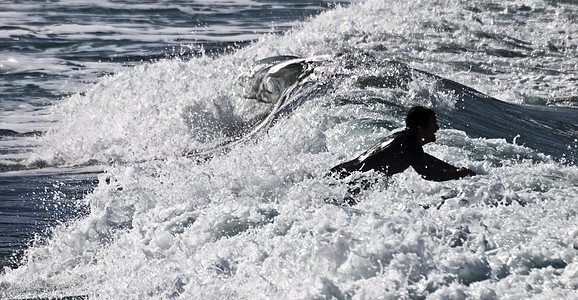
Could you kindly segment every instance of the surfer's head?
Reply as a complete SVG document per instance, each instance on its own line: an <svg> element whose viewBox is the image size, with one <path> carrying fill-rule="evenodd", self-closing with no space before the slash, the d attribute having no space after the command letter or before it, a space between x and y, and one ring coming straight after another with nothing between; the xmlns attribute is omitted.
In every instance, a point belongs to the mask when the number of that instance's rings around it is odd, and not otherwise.
<svg viewBox="0 0 578 300"><path fill-rule="evenodd" d="M422 145L436 140L435 133L439 128L437 121L435 112L431 109L421 106L416 106L411 108L407 114L406 119L406 128L411 132L416 134L419 138Z"/></svg>

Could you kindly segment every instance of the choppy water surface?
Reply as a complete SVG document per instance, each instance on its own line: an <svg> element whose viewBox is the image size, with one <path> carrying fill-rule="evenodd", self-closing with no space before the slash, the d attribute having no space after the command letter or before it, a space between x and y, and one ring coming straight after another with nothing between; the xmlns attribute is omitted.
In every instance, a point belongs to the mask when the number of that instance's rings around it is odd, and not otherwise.
<svg viewBox="0 0 578 300"><path fill-rule="evenodd" d="M86 204L81 199L94 188L97 174L105 169L99 166L103 161L90 160L80 164L72 161L49 164L41 160L35 161L31 152L39 145L36 137L51 129L57 117L50 111L69 95L85 93L104 76L120 72L125 68L172 57L187 59L204 54L210 56L233 51L266 34L278 34L295 25L295 23L336 4L324 1L305 1L290 3L243 1L157 1L136 3L132 1L53 1L49 2L27 1L5 1L0 7L0 92L0 191L0 227L1 266L15 266L22 251L37 234L44 237L46 227L86 214ZM68 150L74 147L66 141L55 141ZM68 209L71 205L80 209Z"/></svg>
<svg viewBox="0 0 578 300"><path fill-rule="evenodd" d="M60 297L65 296L163 298L370 298L435 299L572 298L578 287L577 169L575 159L578 145L577 58L578 6L570 1L439 1L368 1L320 10L328 3L196 3L137 4L129 13L124 2L101 2L89 14L79 2L70 8L84 13L79 21L47 26L28 21L2 28L3 43L13 43L14 36L50 37L49 30L55 30L64 41L80 39L73 34L82 23L89 23L94 36L81 46L100 49L83 53L80 44L69 48L75 57L54 55L47 49L38 52L64 64L50 63L43 67L13 61L32 60L27 50L11 45L1 75L14 81L1 87L7 92L0 128L7 129L2 137L2 178L23 200L7 194L5 203L49 203L57 206L64 224L50 225L53 231L26 250L17 269L6 268L0 278L3 297ZM359 204L351 208L327 203L345 198L348 185L324 174L335 164L354 157L391 132L403 127L404 114L412 105L426 105L436 109L441 127L437 141L424 150L446 161L475 170L479 176L441 183L425 181L412 170L385 179L370 173L377 183L357 196ZM24 92L40 68L51 78L27 88L48 91L29 98ZM10 7L24 16L32 9L24 2ZM35 178L37 183L18 188L18 178ZM289 22L310 14L319 13L289 29ZM46 181L54 184L37 195L32 192ZM7 33L16 30L36 26L33 34ZM15 212L6 223L14 229L19 223ZM174 22L172 17L184 14L190 19ZM118 26L106 25L116 14ZM143 55L137 49L142 41L147 47ZM285 33L271 36L271 26ZM83 67L66 67L73 62Z"/></svg>

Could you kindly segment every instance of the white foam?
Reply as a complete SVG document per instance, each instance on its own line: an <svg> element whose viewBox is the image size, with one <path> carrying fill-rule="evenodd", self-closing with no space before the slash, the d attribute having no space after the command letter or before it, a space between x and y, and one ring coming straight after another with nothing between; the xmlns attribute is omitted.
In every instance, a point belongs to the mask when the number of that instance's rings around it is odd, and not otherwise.
<svg viewBox="0 0 578 300"><path fill-rule="evenodd" d="M315 97L270 129L266 135L201 164L179 156L193 145L206 145L221 133L204 131L211 126L187 121L186 112L196 111L217 126L238 122L235 107L243 88L232 85L237 75L247 70L256 59L282 54L333 54L342 50L365 49L382 41L400 59L423 57L425 62L415 64L450 75L451 65L431 66L445 56L423 51L406 51L409 45L398 40L420 31L424 22L443 13L450 20L464 11L463 3L443 2L444 6L421 2L407 5L369 1L349 9L338 8L310 22L305 28L280 37L264 37L261 41L234 54L213 59L204 57L185 62L177 60L163 61L132 68L103 79L91 90L63 101L55 110L60 125L41 142L45 149L37 157L72 165L96 158L105 161L111 158L118 162L101 175L98 188L85 199L91 206L90 216L66 226L59 226L47 245L36 245L27 252L27 263L0 276L1 296L32 297L87 295L92 298L368 298L490 298L573 297L577 286L576 225L578 168L502 139L470 138L465 132L448 129L439 130L437 144L426 147L426 151L449 162L474 168L480 176L442 183L425 181L411 169L388 180L379 179L377 184L358 196L360 203L351 209L328 204L324 200L343 198L348 185L322 175L337 162L354 156L386 134L402 126L402 119L391 109L431 101L429 105L451 111L455 100L438 92L425 81L410 88L416 97L396 97L396 93L352 90L344 78L344 88ZM377 97L390 100L387 104L340 106L334 102L336 97ZM457 78L471 83L485 76L456 73ZM372 122L387 122L391 128L375 128ZM520 92L521 86L514 83L509 87ZM453 36L442 30L437 34ZM437 32L435 27L424 36Z"/></svg>

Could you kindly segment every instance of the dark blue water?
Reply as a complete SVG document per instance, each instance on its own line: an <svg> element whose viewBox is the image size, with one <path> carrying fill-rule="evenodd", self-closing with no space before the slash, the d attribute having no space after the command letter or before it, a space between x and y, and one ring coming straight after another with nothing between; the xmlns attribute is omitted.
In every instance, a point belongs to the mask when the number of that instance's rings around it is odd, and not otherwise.
<svg viewBox="0 0 578 300"><path fill-rule="evenodd" d="M3 266L16 267L19 261L19 257L26 248L33 243L42 243L49 233L49 228L61 223L65 223L73 219L85 216L89 211L89 207L82 201L87 193L91 191L96 182L95 172L77 173L68 169L67 173L49 172L31 172L3 173L0 177L0 184L3 188L0 198L0 241L1 239L0 251Z"/></svg>

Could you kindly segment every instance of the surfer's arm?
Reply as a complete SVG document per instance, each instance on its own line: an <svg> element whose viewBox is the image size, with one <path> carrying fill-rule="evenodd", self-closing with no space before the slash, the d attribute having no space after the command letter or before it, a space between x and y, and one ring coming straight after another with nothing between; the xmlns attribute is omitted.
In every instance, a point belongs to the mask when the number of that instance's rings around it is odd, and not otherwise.
<svg viewBox="0 0 578 300"><path fill-rule="evenodd" d="M417 156L413 158L412 166L416 172L420 174L424 179L434 181L445 181L454 179L458 179L462 177L458 172L458 169L449 164L442 161L428 154L422 152L422 154Z"/></svg>
<svg viewBox="0 0 578 300"><path fill-rule="evenodd" d="M473 171L464 167L459 167L461 168L457 168L457 171L460 176L461 177L472 176L476 176L476 173Z"/></svg>
<svg viewBox="0 0 578 300"><path fill-rule="evenodd" d="M452 172L450 173L456 172L459 177L460 178L468 176L475 176L476 174L475 172L463 167L458 168L435 157L426 153L424 153L426 164L430 167L431 167L448 172Z"/></svg>
<svg viewBox="0 0 578 300"><path fill-rule="evenodd" d="M432 167L446 171L457 170L457 168L433 156L426 153L424 153L426 164L430 167Z"/></svg>

